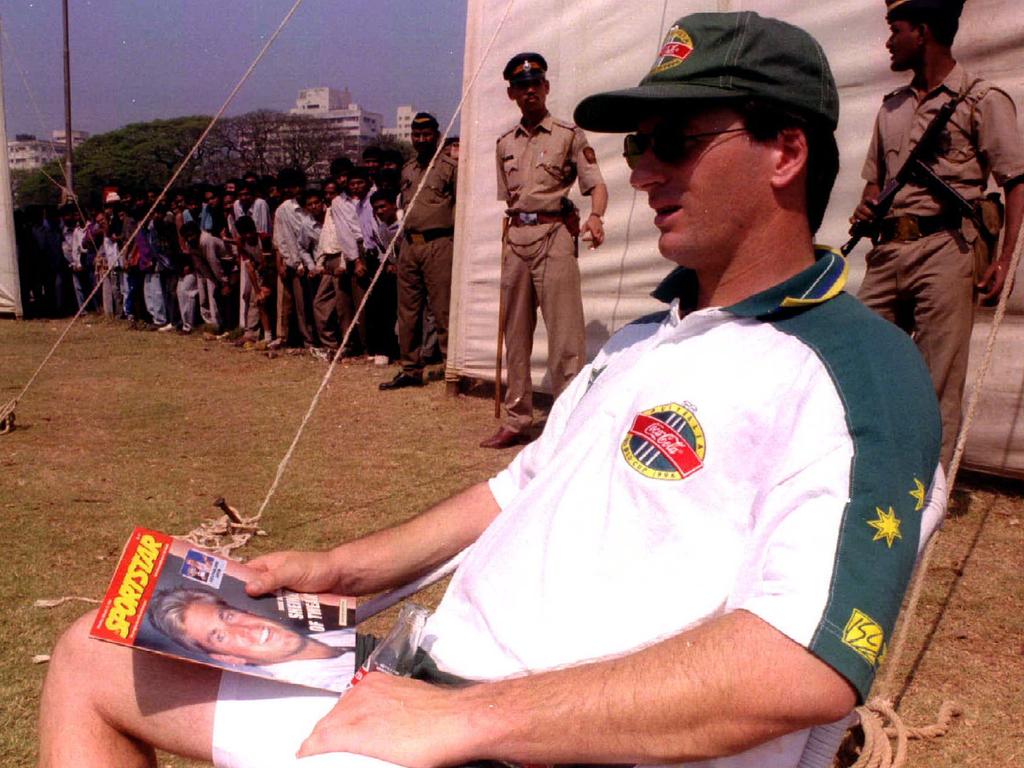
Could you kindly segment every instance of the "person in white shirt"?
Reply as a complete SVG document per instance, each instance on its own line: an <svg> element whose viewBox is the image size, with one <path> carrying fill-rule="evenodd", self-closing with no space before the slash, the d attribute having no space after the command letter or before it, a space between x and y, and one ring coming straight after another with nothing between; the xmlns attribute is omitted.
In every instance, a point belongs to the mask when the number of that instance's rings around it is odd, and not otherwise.
<svg viewBox="0 0 1024 768"><path fill-rule="evenodd" d="M269 237L271 230L271 219L268 204L263 198L256 195L256 190L252 183L244 182L238 189L238 196L233 205L233 211L236 219L246 215L252 219L258 233L262 238Z"/></svg>
<svg viewBox="0 0 1024 768"><path fill-rule="evenodd" d="M373 230L372 218L373 214L368 197L370 191L368 174L365 169L356 168L345 158L338 158L332 164L332 175L339 189L337 196L332 200L330 212L333 227L340 238L344 238L341 252L345 261L345 268L336 283L335 301L339 330L339 341L354 321L355 329L349 336L348 346L343 352L344 357L355 357L367 350L366 322L364 317L355 320L355 312L361 300L368 270L364 256L366 236Z"/></svg>
<svg viewBox="0 0 1024 768"><path fill-rule="evenodd" d="M76 304L76 309L80 308L93 289L94 266L93 268L94 249L86 250L83 243L88 229L81 221L77 208L71 204L66 204L61 208L62 230L62 252L71 272ZM92 311L95 307L94 301L90 301L86 311Z"/></svg>
<svg viewBox="0 0 1024 768"><path fill-rule="evenodd" d="M96 280L102 280L101 294L103 314L108 317L119 319L124 318L124 298L122 277L124 261L117 244L109 235L109 222L104 212L98 212L94 218L94 224L88 235L89 247L95 246L95 259L94 264Z"/></svg>
<svg viewBox="0 0 1024 768"><path fill-rule="evenodd" d="M315 255L316 266L322 275L313 300L313 313L317 334L322 345L331 353L337 350L351 320L353 310L348 272L350 266L359 256L359 243L351 228L343 224L339 226L340 214L336 212L335 205L342 206L345 202L339 200L336 182L330 181L330 186L335 188L330 200L325 200L328 206ZM328 193L328 184L325 184L325 199Z"/></svg>
<svg viewBox="0 0 1024 768"><path fill-rule="evenodd" d="M224 314L222 306L223 297L227 296L230 290L228 279L223 267L223 258L226 253L226 247L223 240L205 231L200 231L198 224L193 221L182 225L181 234L186 243L192 269L198 292L199 312L203 322L213 328L214 332L219 333L223 331L223 320Z"/></svg>
<svg viewBox="0 0 1024 768"><path fill-rule="evenodd" d="M246 586L253 596L279 589L359 595L391 588L432 570L468 547L420 643L440 671L466 680L460 687L371 672L342 697L260 687L257 701L243 680L88 639L89 615L74 626L52 655L40 721L42 768L64 764L141 765L155 757L149 743L223 766L455 766L480 760L545 764L679 764L703 768L796 768L813 726L839 721L865 698L886 650L918 553L944 512L940 414L927 368L908 337L843 290L849 272L842 256L813 242L838 170L838 91L822 48L807 32L780 21L743 12L691 14L676 21L639 87L589 96L575 109L575 122L585 130L621 133L632 186L653 210L660 252L674 267L656 292L668 307L619 330L556 400L542 435L497 474L397 526L318 552L277 552L247 563L260 574ZM159 705L141 696L158 689Z"/></svg>
<svg viewBox="0 0 1024 768"><path fill-rule="evenodd" d="M310 348L314 346L313 328L309 316L305 299L308 272L313 265L312 256L301 247L307 215L297 199L307 184L305 174L297 168L286 168L278 174L278 187L285 198L274 213L273 242L277 254L279 270L277 336L271 346L280 347L287 343L291 322L293 315L303 347Z"/></svg>

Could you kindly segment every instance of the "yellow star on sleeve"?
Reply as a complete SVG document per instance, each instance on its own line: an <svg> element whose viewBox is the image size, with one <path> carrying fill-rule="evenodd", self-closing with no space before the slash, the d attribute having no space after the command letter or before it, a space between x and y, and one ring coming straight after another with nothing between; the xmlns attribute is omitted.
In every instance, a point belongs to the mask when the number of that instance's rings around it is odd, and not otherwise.
<svg viewBox="0 0 1024 768"><path fill-rule="evenodd" d="M876 511L878 515L877 519L867 521L868 525L875 529L876 532L872 540L877 541L884 538L888 547L891 548L895 539L902 539L900 528L900 521L896 516L894 509L890 506L887 512L876 506Z"/></svg>
<svg viewBox="0 0 1024 768"><path fill-rule="evenodd" d="M915 477L913 481L915 485L915 489L908 492L916 501L914 511L921 511L925 505L926 489L923 483Z"/></svg>

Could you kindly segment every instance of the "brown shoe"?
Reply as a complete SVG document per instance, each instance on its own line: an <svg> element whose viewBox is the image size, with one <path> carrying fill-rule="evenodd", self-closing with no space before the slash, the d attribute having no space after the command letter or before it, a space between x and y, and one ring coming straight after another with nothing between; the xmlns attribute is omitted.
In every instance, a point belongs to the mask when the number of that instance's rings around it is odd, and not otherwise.
<svg viewBox="0 0 1024 768"><path fill-rule="evenodd" d="M398 389L409 387L423 387L424 383L422 375L409 374L401 370L393 379L379 384L379 389L383 391Z"/></svg>
<svg viewBox="0 0 1024 768"><path fill-rule="evenodd" d="M502 426L496 433L479 444L480 448L503 449L529 442L529 438L523 434Z"/></svg>

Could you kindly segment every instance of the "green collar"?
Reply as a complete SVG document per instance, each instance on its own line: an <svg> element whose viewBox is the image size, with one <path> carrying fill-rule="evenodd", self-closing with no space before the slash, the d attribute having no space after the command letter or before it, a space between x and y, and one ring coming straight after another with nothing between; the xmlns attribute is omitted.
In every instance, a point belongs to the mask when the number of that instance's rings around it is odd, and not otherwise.
<svg viewBox="0 0 1024 768"><path fill-rule="evenodd" d="M739 317L768 317L784 310L799 309L825 302L840 293L846 285L848 274L848 264L839 252L829 247L815 245L815 263L803 271L779 284L723 309ZM678 267L669 274L650 295L666 304L678 298L683 310L692 310L695 306L698 293L696 272L684 267Z"/></svg>

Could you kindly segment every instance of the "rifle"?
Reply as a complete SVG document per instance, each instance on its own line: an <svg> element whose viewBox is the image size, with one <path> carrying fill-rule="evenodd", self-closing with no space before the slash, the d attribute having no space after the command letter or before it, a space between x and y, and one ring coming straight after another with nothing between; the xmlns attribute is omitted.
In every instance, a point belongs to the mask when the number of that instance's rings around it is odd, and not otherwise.
<svg viewBox="0 0 1024 768"><path fill-rule="evenodd" d="M863 237L874 239L878 233L881 222L890 209L898 192L909 182L915 178L930 187L938 196L947 198L959 208L965 217L973 219L975 215L973 205L934 172L927 162L937 153L938 143L943 131L956 109L969 92L970 88L943 105L925 130L903 165L892 178L888 180L872 206L875 215L869 220L854 222L849 231L851 237L841 248L842 255L847 256Z"/></svg>

